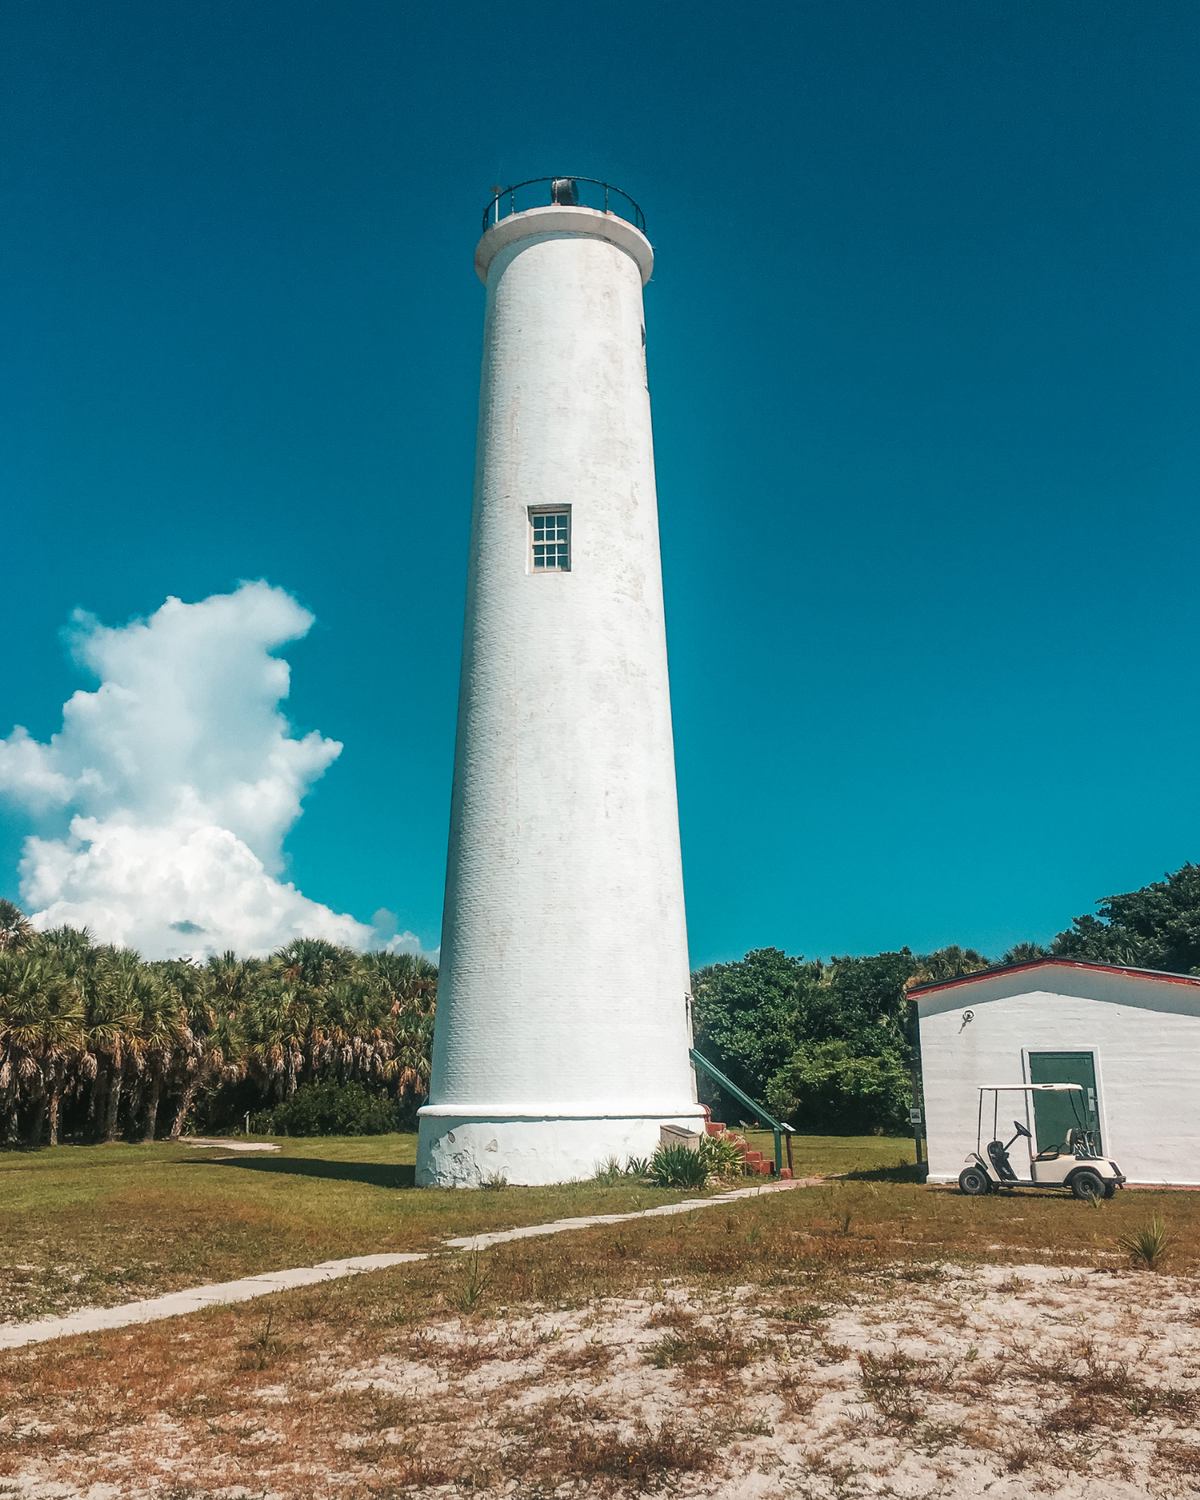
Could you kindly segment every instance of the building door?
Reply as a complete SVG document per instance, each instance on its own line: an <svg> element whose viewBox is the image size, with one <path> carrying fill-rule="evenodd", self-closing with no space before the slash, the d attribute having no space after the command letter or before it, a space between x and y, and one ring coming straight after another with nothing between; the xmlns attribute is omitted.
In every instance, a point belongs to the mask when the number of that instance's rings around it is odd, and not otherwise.
<svg viewBox="0 0 1200 1500"><path fill-rule="evenodd" d="M1064 1146L1070 1129L1079 1127L1077 1109L1081 1112L1098 1150L1102 1152L1094 1055L1091 1051L1029 1052L1030 1083L1078 1083L1084 1090L1083 1095L1033 1093L1035 1134L1038 1150L1044 1150Z"/></svg>

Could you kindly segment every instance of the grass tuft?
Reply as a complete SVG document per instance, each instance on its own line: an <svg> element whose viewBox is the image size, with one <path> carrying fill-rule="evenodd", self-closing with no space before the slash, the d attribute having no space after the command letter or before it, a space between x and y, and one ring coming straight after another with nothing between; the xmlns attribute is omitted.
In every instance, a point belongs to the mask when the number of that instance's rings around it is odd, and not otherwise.
<svg viewBox="0 0 1200 1500"><path fill-rule="evenodd" d="M289 1345L273 1331L274 1321L274 1312L268 1312L260 1329L243 1347L244 1357L240 1364L241 1369L264 1370L272 1365L289 1350Z"/></svg>
<svg viewBox="0 0 1200 1500"><path fill-rule="evenodd" d="M482 1301L490 1280L489 1270L481 1267L480 1252L474 1250L467 1260L465 1271L459 1291L453 1299L454 1306L465 1315L470 1315L477 1311Z"/></svg>
<svg viewBox="0 0 1200 1500"><path fill-rule="evenodd" d="M1117 1238L1118 1248L1125 1253L1134 1267L1152 1272L1160 1269L1170 1255L1175 1242L1167 1231L1165 1222L1156 1214L1148 1223Z"/></svg>

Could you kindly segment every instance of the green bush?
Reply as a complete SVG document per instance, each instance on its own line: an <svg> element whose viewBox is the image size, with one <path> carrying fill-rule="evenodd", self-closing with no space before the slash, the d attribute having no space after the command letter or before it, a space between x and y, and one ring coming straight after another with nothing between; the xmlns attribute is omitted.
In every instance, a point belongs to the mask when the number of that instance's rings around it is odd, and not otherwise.
<svg viewBox="0 0 1200 1500"><path fill-rule="evenodd" d="M911 1100L911 1080L907 1068L898 1053L886 1050L873 1055L857 1055L843 1039L832 1039L804 1044L796 1050L790 1062L774 1074L767 1087L767 1102L780 1116L812 1131L863 1133L876 1129L903 1130Z"/></svg>
<svg viewBox="0 0 1200 1500"><path fill-rule="evenodd" d="M402 1125L402 1111L396 1100L370 1091L357 1082L340 1083L329 1080L300 1086L289 1100L251 1116L251 1129L258 1133L292 1136L326 1135L379 1135L399 1130Z"/></svg>
<svg viewBox="0 0 1200 1500"><path fill-rule="evenodd" d="M651 1180L656 1186L685 1188L702 1187L708 1181L709 1169L703 1155L683 1145L665 1145L658 1148L651 1159L649 1174Z"/></svg>

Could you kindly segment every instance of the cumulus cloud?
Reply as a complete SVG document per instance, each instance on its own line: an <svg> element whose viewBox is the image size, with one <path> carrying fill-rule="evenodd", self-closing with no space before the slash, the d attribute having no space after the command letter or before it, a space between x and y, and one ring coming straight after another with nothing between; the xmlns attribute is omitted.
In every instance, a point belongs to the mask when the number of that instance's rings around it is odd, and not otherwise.
<svg viewBox="0 0 1200 1500"><path fill-rule="evenodd" d="M360 949L377 940L374 928L307 898L283 876L285 836L300 815L304 796L341 752L342 745L315 732L296 737L280 706L289 692L289 665L274 652L308 633L314 618L285 591L259 581L190 605L171 597L149 618L111 629L87 614L76 613L68 633L74 658L100 682L94 690L76 692L64 706L62 729L43 744L18 725L0 744L0 791L46 825L25 840L20 870L21 894L38 927L85 924L102 940L131 945L150 958L233 949L262 954L298 936L319 936ZM397 934L394 918L379 943L407 947L412 934Z"/></svg>

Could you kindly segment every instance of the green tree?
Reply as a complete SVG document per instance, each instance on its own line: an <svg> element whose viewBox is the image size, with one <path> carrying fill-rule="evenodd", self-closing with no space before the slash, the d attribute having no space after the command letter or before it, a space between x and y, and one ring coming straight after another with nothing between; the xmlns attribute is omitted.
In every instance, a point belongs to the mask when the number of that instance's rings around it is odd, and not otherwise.
<svg viewBox="0 0 1200 1500"><path fill-rule="evenodd" d="M846 1040L837 1038L802 1043L785 1066L776 1072L768 1084L767 1100L780 1116L811 1131L836 1132L860 1132L874 1129L897 1130L904 1127L911 1098L911 1074L899 1054L891 1049L872 1056L857 1054Z"/></svg>
<svg viewBox="0 0 1200 1500"><path fill-rule="evenodd" d="M800 1022L809 989L821 982L822 964L791 956L776 948L754 950L738 961L706 966L692 976L693 1021L697 1048L749 1096L762 1099L765 1083L790 1057L800 1034ZM740 1110L740 1105L722 1102L725 1109ZM714 1094L701 1078L702 1092Z"/></svg>
<svg viewBox="0 0 1200 1500"><path fill-rule="evenodd" d="M1070 929L1057 935L1051 948L1054 955L1189 974L1200 974L1200 865L1189 863L1160 880L1128 893L1110 896L1098 903L1098 914L1076 917Z"/></svg>
<svg viewBox="0 0 1200 1500"><path fill-rule="evenodd" d="M915 1056L915 1024L908 993L914 983L954 977L986 967L987 959L973 950L950 946L922 955L907 949L874 955L836 957L825 963L790 957L777 949L756 950L739 962L712 966L697 973L693 980L698 1046L751 1097L784 1102L796 1097L797 1058L809 1072L817 1065L846 1072L846 1088L857 1087L859 1103L852 1112L844 1108L832 1083L824 1091L805 1096L808 1124L836 1131L851 1112L862 1127L891 1129L904 1121L894 1095L881 1087L872 1092L863 1081L880 1069L884 1078L910 1078ZM835 1113L823 1123L815 1115L825 1102ZM838 1045L829 1053L818 1050L826 1043Z"/></svg>

